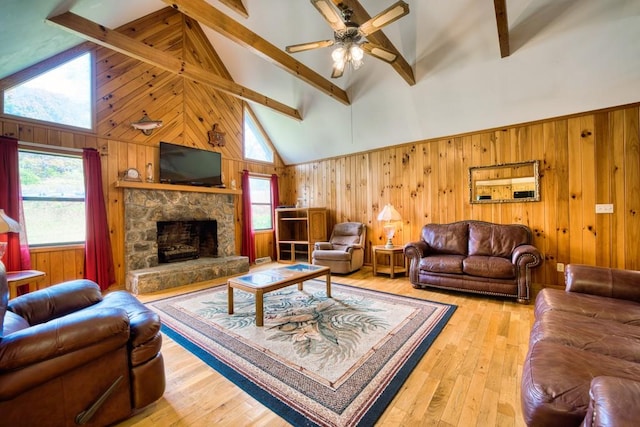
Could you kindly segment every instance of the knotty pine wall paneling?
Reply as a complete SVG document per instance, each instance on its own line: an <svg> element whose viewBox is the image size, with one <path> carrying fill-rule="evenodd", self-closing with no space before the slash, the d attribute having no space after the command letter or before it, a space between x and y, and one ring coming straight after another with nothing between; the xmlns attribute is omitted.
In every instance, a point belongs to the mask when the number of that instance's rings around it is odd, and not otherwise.
<svg viewBox="0 0 640 427"><path fill-rule="evenodd" d="M124 217L123 190L115 187L115 183L126 169L132 167L138 169L144 178L147 164L153 163L155 181L158 180L159 141L164 141L221 152L223 172L227 186L234 178L239 189L242 169L263 174L283 173L283 163L278 155L274 165L244 161L242 153L243 105L242 101L105 48L86 43L86 48L94 50L96 81L96 131L88 132L0 116L0 129L3 135L17 137L23 141L73 148L93 147L99 150L102 156L103 183L118 287L125 284L124 257ZM125 25L117 30L158 49L170 53L228 78L229 74L197 23L169 7ZM47 273L46 286L69 279L83 277L84 262L83 249L71 248L43 248L32 251L33 266ZM163 125L148 136L130 126L131 122L139 120L146 113L152 120L163 120ZM256 237L257 256L270 256L274 259L272 233L261 233ZM208 142L207 133L215 123L225 135L225 147L212 147ZM236 195L236 252L240 254L242 212L240 197ZM69 58L62 54L60 62Z"/></svg>
<svg viewBox="0 0 640 427"><path fill-rule="evenodd" d="M534 282L541 285L564 286L564 274L557 271L556 264L580 263L618 268L640 269L640 178L640 107L633 105L450 137L423 141L304 164L289 166L283 174L281 194L285 203L295 203L296 198L310 196L310 206L326 206L329 211L329 230L338 222L359 221L368 225L366 262L371 263L371 246L385 243L382 225L375 219L385 203L392 203L403 216L404 225L393 240L397 245L418 239L422 225L429 223L446 223L466 219L474 219L500 223L523 223L531 228L535 244L544 256L543 265L534 271ZM468 167L517 162L540 159L541 201L491 204L470 204L469 199ZM614 204L614 214L595 214L595 204Z"/></svg>

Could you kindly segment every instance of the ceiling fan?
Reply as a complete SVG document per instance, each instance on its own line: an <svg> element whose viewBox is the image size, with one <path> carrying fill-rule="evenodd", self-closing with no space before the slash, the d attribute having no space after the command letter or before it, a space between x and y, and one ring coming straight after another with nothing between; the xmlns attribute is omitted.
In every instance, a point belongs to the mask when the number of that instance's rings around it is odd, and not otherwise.
<svg viewBox="0 0 640 427"><path fill-rule="evenodd" d="M343 75L345 66L349 64L355 69L359 68L362 64L363 53L365 53L389 63L395 62L397 54L376 44L363 40L369 35L379 30L385 26L401 18L409 13L409 5L401 0L360 25L351 22L352 10L342 3L337 4L338 11L331 0L311 0L312 4L322 15L334 32L334 40L327 40L291 45L285 48L288 53L294 53L336 45L337 47L332 54L334 62L331 78L338 78Z"/></svg>

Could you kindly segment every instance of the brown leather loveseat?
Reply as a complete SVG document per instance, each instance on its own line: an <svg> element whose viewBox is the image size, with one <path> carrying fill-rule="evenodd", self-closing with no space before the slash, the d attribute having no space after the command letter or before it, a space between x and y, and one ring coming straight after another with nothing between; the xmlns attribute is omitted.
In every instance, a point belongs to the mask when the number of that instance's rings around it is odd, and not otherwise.
<svg viewBox="0 0 640 427"><path fill-rule="evenodd" d="M562 427L579 426L637 426L640 421L640 271L635 271L573 264L567 266L565 273L566 285L565 291L545 287L538 295L535 304L535 321L530 335L529 350L524 362L521 389L523 415L528 426Z"/></svg>
<svg viewBox="0 0 640 427"><path fill-rule="evenodd" d="M70 281L8 300L8 289L4 265L0 264L0 426L71 426L80 424L104 426L129 417L137 410L159 399L164 393L165 383L164 366L161 350L160 318L126 291L113 292L103 297L98 286L90 280Z"/></svg>
<svg viewBox="0 0 640 427"><path fill-rule="evenodd" d="M530 298L530 269L541 264L541 254L532 244L531 230L526 226L519 224L504 225L472 220L467 220L448 224L430 224L423 226L420 240L405 245L404 252L409 261L409 275L412 285L417 288L425 288L430 287L517 298L518 302L527 303Z"/></svg>

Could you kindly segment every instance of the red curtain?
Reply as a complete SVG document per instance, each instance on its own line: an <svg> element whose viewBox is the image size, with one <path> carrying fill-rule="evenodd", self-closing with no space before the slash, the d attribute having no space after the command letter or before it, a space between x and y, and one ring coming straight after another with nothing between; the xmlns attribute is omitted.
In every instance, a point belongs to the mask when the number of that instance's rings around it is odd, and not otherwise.
<svg viewBox="0 0 640 427"><path fill-rule="evenodd" d="M241 255L249 257L249 263L254 264L256 256L255 253L255 237L252 225L251 204L250 191L249 172L243 169L241 182L242 188L243 216L242 239Z"/></svg>
<svg viewBox="0 0 640 427"><path fill-rule="evenodd" d="M277 252L277 247L275 235L275 221L276 219L275 210L280 203L279 200L279 191L278 176L275 174L271 174L271 186L272 212L272 218L274 222L273 227L273 234L274 232L273 241L273 253L275 258Z"/></svg>
<svg viewBox="0 0 640 427"><path fill-rule="evenodd" d="M85 258L85 278L92 280L98 284L102 290L106 290L115 280L115 272L111 247L102 182L101 162L100 155L97 150L86 147L83 151L84 179L85 189L86 229Z"/></svg>
<svg viewBox="0 0 640 427"><path fill-rule="evenodd" d="M5 241L9 243L4 257L4 262L8 271L26 270L31 269L30 253L26 237L26 230L22 205L22 199L19 175L18 146L18 139L0 136L0 208L4 210L9 217L19 222L22 228L22 233L9 233L0 235L0 241Z"/></svg>

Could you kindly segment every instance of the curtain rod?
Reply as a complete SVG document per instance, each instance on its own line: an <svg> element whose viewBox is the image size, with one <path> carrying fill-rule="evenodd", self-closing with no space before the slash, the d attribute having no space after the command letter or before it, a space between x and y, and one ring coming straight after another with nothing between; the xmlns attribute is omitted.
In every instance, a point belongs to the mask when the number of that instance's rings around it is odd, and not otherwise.
<svg viewBox="0 0 640 427"><path fill-rule="evenodd" d="M249 175L255 176L266 177L271 177L272 175L273 174L269 174L253 172L249 171ZM243 171L239 171L238 173L242 175Z"/></svg>
<svg viewBox="0 0 640 427"><path fill-rule="evenodd" d="M17 143L21 146L29 147L38 148L45 150L51 151L75 153L82 153L83 149L76 148L66 147L51 145L36 143L30 142L20 141Z"/></svg>

